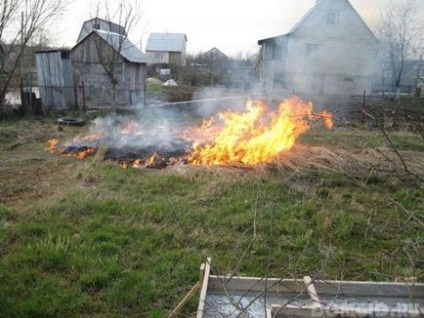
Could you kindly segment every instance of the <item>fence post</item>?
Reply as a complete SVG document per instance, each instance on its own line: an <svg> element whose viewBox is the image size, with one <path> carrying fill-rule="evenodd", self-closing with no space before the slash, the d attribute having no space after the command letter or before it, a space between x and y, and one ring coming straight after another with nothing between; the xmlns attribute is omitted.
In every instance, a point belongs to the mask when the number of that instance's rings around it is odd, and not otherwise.
<svg viewBox="0 0 424 318"><path fill-rule="evenodd" d="M30 72L29 74L29 111L30 111L32 116L36 115L35 114L33 107L32 92L33 91L32 86L32 76Z"/></svg>
<svg viewBox="0 0 424 318"><path fill-rule="evenodd" d="M83 107L83 111L86 112L87 108L86 109L86 104L85 89L85 84L83 80L82 83L82 99Z"/></svg>
<svg viewBox="0 0 424 318"><path fill-rule="evenodd" d="M76 85L74 85L72 86L74 98L74 109L79 110L78 97L78 89Z"/></svg>
<svg viewBox="0 0 424 318"><path fill-rule="evenodd" d="M361 125L364 125L365 121L365 115L364 111L365 113L366 101L366 90L364 90L363 95L361 110L361 116L360 114L361 121Z"/></svg>

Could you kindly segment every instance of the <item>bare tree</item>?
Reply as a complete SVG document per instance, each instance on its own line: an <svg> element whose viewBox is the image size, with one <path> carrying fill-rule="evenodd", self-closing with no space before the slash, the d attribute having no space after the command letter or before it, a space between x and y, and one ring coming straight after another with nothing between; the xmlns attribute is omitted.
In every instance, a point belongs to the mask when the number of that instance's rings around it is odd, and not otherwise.
<svg viewBox="0 0 424 318"><path fill-rule="evenodd" d="M381 14L379 26L379 32L381 48L381 57L383 60L382 64L386 69L390 71L394 87L396 90L396 99L400 98L400 90L405 70L405 62L410 58L418 57L418 53L423 44L423 28L418 18L418 9L417 0L403 0L395 5L384 9Z"/></svg>
<svg viewBox="0 0 424 318"><path fill-rule="evenodd" d="M48 24L49 21L63 11L69 1L63 0L3 0L0 5L0 117L4 116L5 108L5 97L11 83L19 66L22 57L28 44L36 33Z"/></svg>
<svg viewBox="0 0 424 318"><path fill-rule="evenodd" d="M116 92L118 84L121 82L122 64L122 56L123 50L128 50L131 42L128 41L128 35L136 26L140 19L141 15L137 14L139 11L138 2L134 5L125 0L119 0L116 11L112 11L107 1L103 4L105 9L105 20L112 24L110 21L116 21L119 27L114 33L111 26L109 28L112 32L102 33L104 34L97 33L97 36L94 41L96 48L98 61L102 67L112 86L112 110L116 111L117 105ZM96 11L96 17L99 17L100 13L100 4L98 1ZM105 45L106 41L109 45Z"/></svg>

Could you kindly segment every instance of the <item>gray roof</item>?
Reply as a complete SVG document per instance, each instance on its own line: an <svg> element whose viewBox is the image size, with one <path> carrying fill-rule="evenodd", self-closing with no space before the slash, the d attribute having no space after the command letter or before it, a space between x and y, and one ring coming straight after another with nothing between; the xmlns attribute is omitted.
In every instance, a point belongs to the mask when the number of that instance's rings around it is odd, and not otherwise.
<svg viewBox="0 0 424 318"><path fill-rule="evenodd" d="M147 63L148 59L146 55L124 36L111 32L100 30L92 30L96 33L117 51L127 60L134 63Z"/></svg>
<svg viewBox="0 0 424 318"><path fill-rule="evenodd" d="M300 28L311 15L315 12L318 7L325 3L326 2L322 0L318 0L315 4L301 19L297 24L295 24L288 34L290 35L298 31ZM344 1L356 15L357 17L366 29L371 35L375 40L377 40L376 36L374 34L356 10L348 0L344 0Z"/></svg>
<svg viewBox="0 0 424 318"><path fill-rule="evenodd" d="M91 19L84 22L79 35L78 38L77 43L79 42L87 36L91 31L95 29L113 32L123 35L127 35L126 31L124 27L116 23L109 21L97 17L92 19Z"/></svg>
<svg viewBox="0 0 424 318"><path fill-rule="evenodd" d="M152 51L175 52L184 52L185 43L187 42L187 38L185 34L179 33L150 33L146 46L146 51Z"/></svg>

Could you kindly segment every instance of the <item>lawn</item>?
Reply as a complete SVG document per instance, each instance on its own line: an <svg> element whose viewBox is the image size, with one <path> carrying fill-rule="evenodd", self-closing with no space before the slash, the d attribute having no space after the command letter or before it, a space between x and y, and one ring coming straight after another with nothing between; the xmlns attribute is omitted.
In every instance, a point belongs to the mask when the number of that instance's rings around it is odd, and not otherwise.
<svg viewBox="0 0 424 318"><path fill-rule="evenodd" d="M212 256L214 272L253 276L298 277L305 275L330 279L392 281L413 277L424 283L424 140L418 133L391 131L388 136L398 151L393 151L388 140L381 131L339 126L330 132L315 128L303 136L293 151L284 155L274 164L255 167L210 167L178 165L162 169L124 169L112 161L107 161L95 156L82 160L46 152L47 140L53 136L63 141L87 132L88 127L58 127L52 119L0 123L0 317L166 317L197 281L200 264ZM184 311L189 316L196 311L197 305L195 298Z"/></svg>

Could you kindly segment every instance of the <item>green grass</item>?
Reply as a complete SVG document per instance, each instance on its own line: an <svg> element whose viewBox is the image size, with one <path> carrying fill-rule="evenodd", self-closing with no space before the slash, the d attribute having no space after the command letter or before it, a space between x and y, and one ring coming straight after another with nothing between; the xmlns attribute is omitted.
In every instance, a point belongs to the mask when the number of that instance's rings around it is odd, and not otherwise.
<svg viewBox="0 0 424 318"><path fill-rule="evenodd" d="M332 279L391 281L397 278L415 277L424 282L423 239L424 184L406 179L394 179L384 174L375 174L365 180L335 171L306 169L293 172L279 169L257 170L222 168L183 167L179 169L151 170L122 169L113 162L100 162L93 158L78 163L67 157L46 154L43 163L51 176L64 179L49 188L50 197L14 207L6 200L0 207L0 317L165 317L179 302L198 279L198 268L207 257L211 256L214 271L220 273L234 272L241 275L285 277L312 275ZM347 140L345 146L361 148L361 140L347 131L334 134L310 135L304 139L305 143L336 146ZM400 134L397 141L408 149L412 137ZM196 302L192 301L186 310L186 314L196 311ZM11 176L10 188L18 187ZM420 147L412 146L415 151L421 151Z"/></svg>

